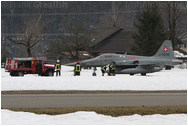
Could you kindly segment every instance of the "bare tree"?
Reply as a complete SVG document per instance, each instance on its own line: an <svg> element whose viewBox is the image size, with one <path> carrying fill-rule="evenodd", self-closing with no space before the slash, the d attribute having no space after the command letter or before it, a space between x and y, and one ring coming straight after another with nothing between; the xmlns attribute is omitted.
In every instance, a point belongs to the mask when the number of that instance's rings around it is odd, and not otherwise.
<svg viewBox="0 0 188 126"><path fill-rule="evenodd" d="M79 60L79 51L90 51L89 45L91 41L91 37L93 33L94 34L93 28L90 28L86 29L83 21L77 21L74 23L64 23L63 26L63 30L62 34L59 39L55 42L53 44L51 53L54 53L54 55L61 55L61 52L68 52L74 60Z"/></svg>
<svg viewBox="0 0 188 126"><path fill-rule="evenodd" d="M112 9L110 13L111 19L112 17L113 25L115 28L118 18L119 14L119 10L118 3L117 3L114 1L112 1Z"/></svg>
<svg viewBox="0 0 188 126"><path fill-rule="evenodd" d="M91 40L91 34L93 34L93 31L89 28L90 29L86 29L84 26L84 22L83 21L79 21L75 24L69 24L68 32L69 34L70 35L66 36L67 40L66 45L66 49L71 55L74 59L79 59L79 58L78 54L79 55L78 51L84 50L89 51L89 44ZM74 52L75 52L75 54L71 53Z"/></svg>
<svg viewBox="0 0 188 126"><path fill-rule="evenodd" d="M182 4L180 2L174 1L169 1L164 3L166 3L166 15L168 23L168 35L170 40L172 41L174 47L177 43L177 41L181 40L181 39L186 37L187 33L186 24L187 20L184 18L187 18L186 14L187 8L183 8Z"/></svg>
<svg viewBox="0 0 188 126"><path fill-rule="evenodd" d="M19 40L14 40L13 41L12 36L7 37L8 40L16 44L22 45L26 47L27 52L27 56L30 57L32 56L32 52L31 51L34 46L40 42L41 42L42 38L42 33L44 24L42 20L42 14L36 13L38 14L33 14L33 15L29 17L24 20L24 24L22 28L23 33L24 31L24 36L20 37Z"/></svg>
<svg viewBox="0 0 188 126"><path fill-rule="evenodd" d="M110 10L101 17L99 27L124 27L125 25L125 16L122 12L120 15L120 9L119 5L122 4L118 1L112 1L112 6Z"/></svg>

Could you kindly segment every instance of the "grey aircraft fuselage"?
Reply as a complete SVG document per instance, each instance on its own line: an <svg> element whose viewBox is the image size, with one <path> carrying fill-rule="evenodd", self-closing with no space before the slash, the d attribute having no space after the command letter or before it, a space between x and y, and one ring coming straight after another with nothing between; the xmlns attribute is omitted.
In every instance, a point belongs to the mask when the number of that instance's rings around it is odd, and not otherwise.
<svg viewBox="0 0 188 126"><path fill-rule="evenodd" d="M142 75L146 75L146 73L150 73L155 72L162 70L165 66L172 67L172 59L174 59L174 55L171 42L172 41L166 40L161 46L156 54L153 56L148 57L146 56L129 55L123 54L104 54L92 59L85 60L81 61L80 62L83 67L101 67L105 65L112 64L116 67L115 73L118 74L128 74L133 75L139 73ZM76 64L74 63L70 63L65 65L69 66L73 66Z"/></svg>

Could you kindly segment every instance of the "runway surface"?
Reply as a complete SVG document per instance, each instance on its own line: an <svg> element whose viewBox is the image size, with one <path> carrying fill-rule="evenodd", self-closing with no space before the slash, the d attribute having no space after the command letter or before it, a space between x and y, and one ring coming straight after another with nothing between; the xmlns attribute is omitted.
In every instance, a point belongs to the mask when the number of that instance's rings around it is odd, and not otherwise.
<svg viewBox="0 0 188 126"><path fill-rule="evenodd" d="M187 93L124 93L122 94L21 94L1 95L1 108L43 108L62 107L129 107L150 106L174 106L187 105Z"/></svg>

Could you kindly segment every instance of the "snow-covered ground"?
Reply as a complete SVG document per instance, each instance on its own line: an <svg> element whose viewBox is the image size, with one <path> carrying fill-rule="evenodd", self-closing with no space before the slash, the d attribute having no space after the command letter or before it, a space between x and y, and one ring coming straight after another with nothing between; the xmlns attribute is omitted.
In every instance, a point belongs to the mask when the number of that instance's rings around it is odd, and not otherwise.
<svg viewBox="0 0 188 126"><path fill-rule="evenodd" d="M62 66L61 77L41 77L37 75L26 75L23 77L11 77L8 72L1 68L1 91L16 90L187 90L187 69L180 69L177 67L171 70L163 70L159 72L148 74L145 76L138 75L132 76L128 75L102 76L99 67L96 74L99 76L91 76L93 70L82 70L81 76L73 76L73 67ZM47 115L37 115L32 113L22 112L14 112L7 110L1 109L1 124L5 125L8 124L12 125L17 124L22 125L50 124L54 125L58 124L71 125L69 124L82 125L86 124L89 125L111 125L115 124L130 125L159 125L157 124L166 125L187 125L187 114L160 115L161 114L143 116L137 115L116 117L106 116L98 114L94 112L79 112L67 114L53 116Z"/></svg>
<svg viewBox="0 0 188 126"><path fill-rule="evenodd" d="M105 75L103 77L99 67L97 70L97 76L92 76L92 74L93 70L82 70L81 72L81 76L73 76L73 67L62 66L61 77L43 77L36 75L26 75L23 77L11 77L8 72L5 72L5 69L1 69L1 90L3 91L14 90L187 90L187 69L178 69L178 67L174 69L170 70L163 70L159 72L151 73L147 74L147 76L141 76L140 74L134 75L136 76L131 76L127 74L119 74L115 76L109 76Z"/></svg>
<svg viewBox="0 0 188 126"><path fill-rule="evenodd" d="M180 51L174 51L174 55L176 58L181 57L187 57L187 55L183 55L185 54L178 52Z"/></svg>
<svg viewBox="0 0 188 126"><path fill-rule="evenodd" d="M130 116L125 116L115 117L107 116L95 113L96 112L85 112L81 111L73 113L61 115L52 116L46 115L39 115L31 113L23 112L14 112L7 110L1 110L1 123L4 125L186 125L187 123L187 115L185 114L179 114L159 115L161 114L151 115L142 116L137 114Z"/></svg>

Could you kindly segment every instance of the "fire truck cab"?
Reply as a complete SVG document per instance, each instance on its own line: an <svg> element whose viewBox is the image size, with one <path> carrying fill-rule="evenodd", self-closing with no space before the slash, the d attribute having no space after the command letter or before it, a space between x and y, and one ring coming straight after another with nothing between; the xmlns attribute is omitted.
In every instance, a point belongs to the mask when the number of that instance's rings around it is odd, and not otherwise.
<svg viewBox="0 0 188 126"><path fill-rule="evenodd" d="M46 58L9 58L11 59L6 59L6 63L5 68L6 71L10 72L10 75L13 76L24 76L24 74L37 74L41 76L53 76L54 74L55 67L51 65L50 67L50 65L46 65Z"/></svg>

